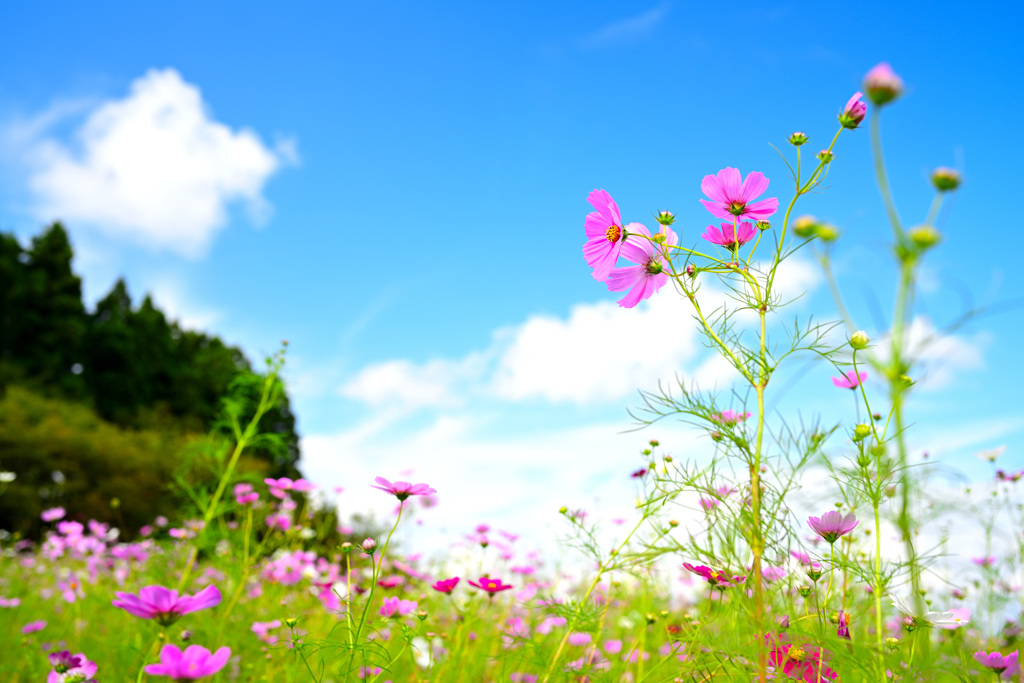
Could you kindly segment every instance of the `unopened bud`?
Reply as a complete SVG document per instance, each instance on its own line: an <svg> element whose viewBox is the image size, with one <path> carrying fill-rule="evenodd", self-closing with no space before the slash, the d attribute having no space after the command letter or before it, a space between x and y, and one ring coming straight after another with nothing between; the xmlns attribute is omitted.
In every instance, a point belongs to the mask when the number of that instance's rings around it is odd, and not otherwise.
<svg viewBox="0 0 1024 683"><path fill-rule="evenodd" d="M865 331L856 331L850 338L850 346L857 350L863 350L870 344L870 340Z"/></svg>
<svg viewBox="0 0 1024 683"><path fill-rule="evenodd" d="M884 445L876 442L870 447L869 451L872 456L877 457L881 457L885 455L886 450Z"/></svg>
<svg viewBox="0 0 1024 683"><path fill-rule="evenodd" d="M187 641L191 639L193 635L192 631L188 630L183 630L180 635L180 639L183 641Z"/></svg>
<svg viewBox="0 0 1024 683"><path fill-rule="evenodd" d="M951 191L957 189L961 181L961 176L959 172L951 168L945 167L939 167L932 172L931 176L931 180L934 187L941 192Z"/></svg>
<svg viewBox="0 0 1024 683"><path fill-rule="evenodd" d="M941 235L933 226L927 225L922 225L913 228L908 231L908 235L915 246L922 250L925 250L937 244L941 239Z"/></svg>
<svg viewBox="0 0 1024 683"><path fill-rule="evenodd" d="M885 639L886 646L893 650L900 648L901 641L894 637L890 637Z"/></svg>
<svg viewBox="0 0 1024 683"><path fill-rule="evenodd" d="M872 429L870 425L864 423L855 425L853 432L853 441L858 442L869 436L872 432Z"/></svg>
<svg viewBox="0 0 1024 683"><path fill-rule="evenodd" d="M653 438L648 444L652 447L658 447L661 443L657 440L653 440Z"/></svg>
<svg viewBox="0 0 1024 683"><path fill-rule="evenodd" d="M363 551L369 554L373 554L375 550L377 545L376 541L372 538L366 538L361 545Z"/></svg>
<svg viewBox="0 0 1024 683"><path fill-rule="evenodd" d="M772 224L766 220L760 220L756 222L756 227L762 232L767 230L771 228Z"/></svg>
<svg viewBox="0 0 1024 683"><path fill-rule="evenodd" d="M723 435L719 432L716 431L711 433L711 437L713 441L717 442L721 442L723 439Z"/></svg>
<svg viewBox="0 0 1024 683"><path fill-rule="evenodd" d="M797 589L802 598L806 598L809 596L812 590L811 586L806 585L802 585Z"/></svg>
<svg viewBox="0 0 1024 683"><path fill-rule="evenodd" d="M788 140L792 145L796 146L800 146L804 144L808 141L808 138L802 131L798 131L793 133L789 136Z"/></svg>
<svg viewBox="0 0 1024 683"><path fill-rule="evenodd" d="M340 547L343 553L350 553L352 550L352 543L347 541L342 543Z"/></svg>
<svg viewBox="0 0 1024 683"><path fill-rule="evenodd" d="M832 152L827 149L823 149L816 155L820 162L825 163L825 164L830 163L834 156Z"/></svg>
<svg viewBox="0 0 1024 683"><path fill-rule="evenodd" d="M686 274L692 278L695 277L696 271L696 267L692 264L687 264L685 270Z"/></svg>
<svg viewBox="0 0 1024 683"><path fill-rule="evenodd" d="M790 624L788 615L780 615L775 618L775 622L777 627L781 630L785 630L789 628Z"/></svg>
<svg viewBox="0 0 1024 683"><path fill-rule="evenodd" d="M857 464L860 468L865 469L869 467L871 463L871 459L869 455L865 453L861 453L863 454L858 455Z"/></svg>
<svg viewBox="0 0 1024 683"><path fill-rule="evenodd" d="M422 621L424 620L428 617L428 613L424 610L419 610L417 613L417 617Z"/></svg>
<svg viewBox="0 0 1024 683"><path fill-rule="evenodd" d="M294 617L289 617L284 620L284 624L290 629L295 627L298 622L298 619Z"/></svg>
<svg viewBox="0 0 1024 683"><path fill-rule="evenodd" d="M811 568L806 571L807 575L812 581L816 583L821 577L823 573L819 570Z"/></svg>
<svg viewBox="0 0 1024 683"><path fill-rule="evenodd" d="M825 242L832 242L839 238L840 234L839 230L835 226L827 224L818 224L816 227L814 232L818 238Z"/></svg>
<svg viewBox="0 0 1024 683"><path fill-rule="evenodd" d="M815 229L818 224L817 218L809 215L805 215L796 219L793 226L793 230L795 235L802 238L807 238L812 237L815 233Z"/></svg>
<svg viewBox="0 0 1024 683"><path fill-rule="evenodd" d="M670 528L671 527L676 527L679 525L679 521L674 519L669 521Z"/></svg>
<svg viewBox="0 0 1024 683"><path fill-rule="evenodd" d="M559 508L558 512L563 515L567 513L567 507L563 506Z"/></svg>
<svg viewBox="0 0 1024 683"><path fill-rule="evenodd" d="M673 225L675 218L674 214L668 211L661 211L656 215L656 219L661 225L668 226Z"/></svg>
<svg viewBox="0 0 1024 683"><path fill-rule="evenodd" d="M889 64L883 62L874 67L866 74L863 85L865 93L873 103L880 106L892 101L899 97L903 90L903 82L893 71Z"/></svg>
<svg viewBox="0 0 1024 683"><path fill-rule="evenodd" d="M645 616L646 620L649 625L656 623L658 618L655 614L648 612Z"/></svg>

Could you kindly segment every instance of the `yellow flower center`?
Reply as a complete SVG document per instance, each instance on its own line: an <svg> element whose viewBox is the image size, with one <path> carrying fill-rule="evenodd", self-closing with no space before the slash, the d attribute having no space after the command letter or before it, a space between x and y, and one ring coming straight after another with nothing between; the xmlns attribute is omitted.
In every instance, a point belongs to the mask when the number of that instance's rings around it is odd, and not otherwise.
<svg viewBox="0 0 1024 683"><path fill-rule="evenodd" d="M622 233L620 227L616 225L612 225L607 228L606 235L606 239L610 242L614 243L619 241Z"/></svg>

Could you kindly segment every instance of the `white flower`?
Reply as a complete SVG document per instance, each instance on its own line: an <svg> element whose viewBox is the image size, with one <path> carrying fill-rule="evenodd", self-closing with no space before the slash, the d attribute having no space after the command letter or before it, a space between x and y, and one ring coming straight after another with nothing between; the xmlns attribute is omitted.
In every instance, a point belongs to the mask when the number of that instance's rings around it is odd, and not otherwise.
<svg viewBox="0 0 1024 683"><path fill-rule="evenodd" d="M16 479L16 475L14 472L6 471L0 471L0 483L10 483Z"/></svg>
<svg viewBox="0 0 1024 683"><path fill-rule="evenodd" d="M950 611L944 612L933 612L929 611L922 615L916 614L899 595L889 594L892 599L892 605L905 616L910 618L919 626L923 625L934 627L957 627L969 623L968 619L961 617Z"/></svg>
<svg viewBox="0 0 1024 683"><path fill-rule="evenodd" d="M995 462L998 457L1006 450L1006 446L1003 445L992 449L983 451L976 454L976 458L990 462Z"/></svg>

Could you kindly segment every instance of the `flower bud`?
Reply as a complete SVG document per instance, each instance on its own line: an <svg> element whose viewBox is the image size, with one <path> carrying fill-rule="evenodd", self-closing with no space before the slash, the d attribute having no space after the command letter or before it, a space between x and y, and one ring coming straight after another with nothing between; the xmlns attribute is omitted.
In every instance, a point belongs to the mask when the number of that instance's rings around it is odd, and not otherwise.
<svg viewBox="0 0 1024 683"><path fill-rule="evenodd" d="M660 442L657 440L652 439L649 443L650 446L655 448L659 446Z"/></svg>
<svg viewBox="0 0 1024 683"><path fill-rule="evenodd" d="M903 82L893 71L888 63L883 62L877 65L866 74L863 85L868 97L875 105L880 106L892 101L899 97L903 90Z"/></svg>
<svg viewBox="0 0 1024 683"><path fill-rule="evenodd" d="M760 220L756 222L756 227L762 232L767 230L771 228L772 224L766 220Z"/></svg>
<svg viewBox="0 0 1024 683"><path fill-rule="evenodd" d="M961 181L961 177L959 172L953 169L946 167L939 167L932 172L931 179L933 186L939 191L944 192L957 189Z"/></svg>
<svg viewBox="0 0 1024 683"><path fill-rule="evenodd" d="M341 544L341 548L342 552L347 554L351 552L352 550L352 543L346 541Z"/></svg>
<svg viewBox="0 0 1024 683"><path fill-rule="evenodd" d="M696 267L692 264L687 264L685 271L688 276L692 278L695 277L696 271Z"/></svg>
<svg viewBox="0 0 1024 683"><path fill-rule="evenodd" d="M717 442L721 442L723 439L723 435L719 432L716 431L711 433L711 437L713 441Z"/></svg>
<svg viewBox="0 0 1024 683"><path fill-rule="evenodd" d="M662 460L666 463L670 463L673 462L673 458L669 455L665 455Z"/></svg>
<svg viewBox="0 0 1024 683"><path fill-rule="evenodd" d="M840 234L839 230L835 226L828 224L820 224L815 227L814 234L823 241L829 243L834 241L839 238Z"/></svg>
<svg viewBox="0 0 1024 683"><path fill-rule="evenodd" d="M861 453L857 458L857 464L860 468L865 470L869 467L871 463L871 459L869 455L865 453Z"/></svg>
<svg viewBox="0 0 1024 683"><path fill-rule="evenodd" d="M856 331L850 338L850 346L856 350L864 350L869 344L870 340L867 334L863 331Z"/></svg>
<svg viewBox="0 0 1024 683"><path fill-rule="evenodd" d="M909 229L908 236L917 248L923 251L937 244L941 239L941 235L933 226L927 225L922 225Z"/></svg>
<svg viewBox="0 0 1024 683"><path fill-rule="evenodd" d="M819 160L820 161L826 164L832 161L834 155L831 151L827 149L823 149L816 155Z"/></svg>
<svg viewBox="0 0 1024 683"><path fill-rule="evenodd" d="M656 219L661 225L668 226L673 224L675 220L674 214L668 211L661 211L656 215Z"/></svg>
<svg viewBox="0 0 1024 683"><path fill-rule="evenodd" d="M192 631L188 630L183 630L179 636L182 641L189 641L193 636Z"/></svg>
<svg viewBox="0 0 1024 683"><path fill-rule="evenodd" d="M886 451L885 445L877 442L870 447L869 451L872 456L877 458L885 455Z"/></svg>
<svg viewBox="0 0 1024 683"><path fill-rule="evenodd" d="M870 425L861 423L855 426L853 433L853 441L857 442L861 441L871 435L872 429Z"/></svg>
<svg viewBox="0 0 1024 683"><path fill-rule="evenodd" d="M797 237L806 238L812 237L815 233L815 229L818 224L817 219L809 215L805 215L797 218L793 225L793 229L794 233Z"/></svg>
<svg viewBox="0 0 1024 683"><path fill-rule="evenodd" d="M428 616L428 613L424 610L420 610L417 612L417 616L420 621L424 621Z"/></svg>
<svg viewBox="0 0 1024 683"><path fill-rule="evenodd" d="M796 146L800 146L804 144L808 141L808 138L802 131L798 131L793 133L789 136L788 140L792 145Z"/></svg>
<svg viewBox="0 0 1024 683"><path fill-rule="evenodd" d="M885 639L886 646L893 650L900 648L900 640L894 637L890 637Z"/></svg>
<svg viewBox="0 0 1024 683"><path fill-rule="evenodd" d="M299 619L293 617L289 617L284 620L284 624L290 629L295 627Z"/></svg>
<svg viewBox="0 0 1024 683"><path fill-rule="evenodd" d="M376 541L372 538L367 538L362 542L361 546L364 552L368 554L373 554L375 550L377 545Z"/></svg>
<svg viewBox="0 0 1024 683"><path fill-rule="evenodd" d="M648 612L645 616L646 621L648 625L656 623L658 618L655 614Z"/></svg>
<svg viewBox="0 0 1024 683"><path fill-rule="evenodd" d="M779 630L785 630L789 628L790 624L788 615L780 615L775 618L775 623Z"/></svg>
<svg viewBox="0 0 1024 683"><path fill-rule="evenodd" d="M567 507L563 506L559 508L559 513L564 515L565 514L568 512Z"/></svg>
<svg viewBox="0 0 1024 683"><path fill-rule="evenodd" d="M797 589L802 598L806 598L810 595L812 588L806 585L802 585Z"/></svg>
<svg viewBox="0 0 1024 683"><path fill-rule="evenodd" d="M674 527L672 528L678 527L680 521L673 519L669 521L669 523L670 527Z"/></svg>
<svg viewBox="0 0 1024 683"><path fill-rule="evenodd" d="M806 572L809 578L815 583L819 580L823 573L819 569L809 568Z"/></svg>
<svg viewBox="0 0 1024 683"><path fill-rule="evenodd" d="M856 129L866 116L867 110L866 104L861 100L862 92L857 92L848 101L838 119L840 123L844 128L851 129Z"/></svg>

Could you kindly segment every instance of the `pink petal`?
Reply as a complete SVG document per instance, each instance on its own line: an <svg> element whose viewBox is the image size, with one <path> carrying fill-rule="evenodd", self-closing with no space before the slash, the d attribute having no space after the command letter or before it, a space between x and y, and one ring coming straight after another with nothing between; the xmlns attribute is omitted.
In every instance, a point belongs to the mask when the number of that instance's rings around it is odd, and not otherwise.
<svg viewBox="0 0 1024 683"><path fill-rule="evenodd" d="M739 201L748 203L765 192L769 185L769 181L761 172L750 172L741 186Z"/></svg>

